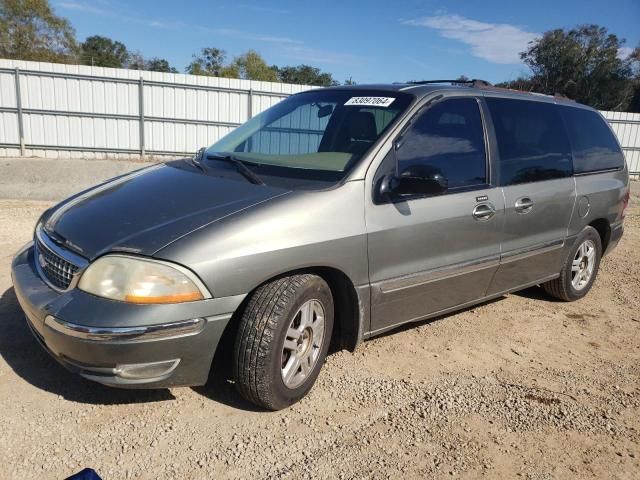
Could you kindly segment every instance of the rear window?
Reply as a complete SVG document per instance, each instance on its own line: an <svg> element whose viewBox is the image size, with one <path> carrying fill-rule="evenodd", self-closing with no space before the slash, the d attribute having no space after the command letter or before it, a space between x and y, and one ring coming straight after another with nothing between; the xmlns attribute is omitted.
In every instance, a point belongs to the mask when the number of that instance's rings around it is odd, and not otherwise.
<svg viewBox="0 0 640 480"><path fill-rule="evenodd" d="M585 173L597 171L622 168L624 164L624 157L614 135L602 117L597 113L590 110L568 107L560 107L561 114L565 122L574 156L574 172L579 173Z"/></svg>
<svg viewBox="0 0 640 480"><path fill-rule="evenodd" d="M554 104L510 99L486 98L494 126L498 145L500 181L500 185L512 185L567 177L572 175L573 170L570 146L561 116Z"/></svg>

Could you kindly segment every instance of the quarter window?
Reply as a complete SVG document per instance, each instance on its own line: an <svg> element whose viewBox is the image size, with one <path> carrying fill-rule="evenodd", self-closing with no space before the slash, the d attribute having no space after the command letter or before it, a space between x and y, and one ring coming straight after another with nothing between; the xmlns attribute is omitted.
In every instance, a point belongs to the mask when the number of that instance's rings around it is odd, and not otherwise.
<svg viewBox="0 0 640 480"><path fill-rule="evenodd" d="M448 190L487 183L486 166L486 158L482 120L477 100L471 98L445 100L432 106L415 120L401 142L397 153L399 173L413 165L423 165L442 175L448 180Z"/></svg>
<svg viewBox="0 0 640 480"><path fill-rule="evenodd" d="M612 132L602 117L594 111L571 107L560 107L562 116L565 122L574 157L574 169L576 173L585 173L610 169L618 169L624 167L624 156Z"/></svg>
<svg viewBox="0 0 640 480"><path fill-rule="evenodd" d="M568 138L560 115L554 104L549 103L497 98L486 98L495 130L499 155L500 185L511 185L566 177L572 175L572 160Z"/></svg>

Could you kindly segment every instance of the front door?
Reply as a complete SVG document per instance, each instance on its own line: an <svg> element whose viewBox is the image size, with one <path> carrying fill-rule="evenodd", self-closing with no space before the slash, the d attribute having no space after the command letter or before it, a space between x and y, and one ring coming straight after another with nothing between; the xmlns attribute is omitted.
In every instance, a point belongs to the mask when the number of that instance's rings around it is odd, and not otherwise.
<svg viewBox="0 0 640 480"><path fill-rule="evenodd" d="M395 161L392 150L379 169L393 171L397 161L397 171L401 174L407 167L422 165L443 175L448 180L448 191L436 196L421 196L367 201L366 214L370 276L372 287L372 334L402 323L418 319L479 298L485 294L499 261L504 206L502 192L490 183L484 128L478 99L470 97L444 99L434 104L414 118L398 146Z"/></svg>

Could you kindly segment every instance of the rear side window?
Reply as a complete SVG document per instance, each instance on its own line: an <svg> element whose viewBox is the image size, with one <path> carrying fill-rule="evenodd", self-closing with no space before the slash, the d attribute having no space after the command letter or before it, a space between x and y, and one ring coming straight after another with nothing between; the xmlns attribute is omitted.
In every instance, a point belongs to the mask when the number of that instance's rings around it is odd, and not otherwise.
<svg viewBox="0 0 640 480"><path fill-rule="evenodd" d="M444 176L448 181L449 189L472 186L486 183L486 158L482 120L477 100L471 98L445 100L432 106L415 120L405 135L397 152L399 173L412 165L421 165L431 168Z"/></svg>
<svg viewBox="0 0 640 480"><path fill-rule="evenodd" d="M574 173L584 173L612 169L621 169L624 165L624 156L612 132L602 117L594 111L569 107L558 107L565 122L574 157Z"/></svg>
<svg viewBox="0 0 640 480"><path fill-rule="evenodd" d="M505 186L560 178L571 176L573 171L570 145L561 116L554 104L510 99L486 98L494 126L497 140L499 155L500 184Z"/></svg>

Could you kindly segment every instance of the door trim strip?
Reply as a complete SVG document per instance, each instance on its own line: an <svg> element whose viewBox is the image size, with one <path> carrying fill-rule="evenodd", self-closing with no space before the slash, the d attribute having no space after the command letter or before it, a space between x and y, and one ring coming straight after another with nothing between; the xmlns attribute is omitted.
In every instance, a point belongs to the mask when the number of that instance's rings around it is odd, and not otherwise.
<svg viewBox="0 0 640 480"><path fill-rule="evenodd" d="M502 254L501 264L505 264L525 259L537 255L550 252L564 247L565 241L564 239L557 240L546 242L506 252Z"/></svg>
<svg viewBox="0 0 640 480"><path fill-rule="evenodd" d="M368 340L375 336L394 329L403 325L426 320L445 315L461 311L469 307L483 303L510 293L534 286L559 277L559 274L556 273L522 285L496 293L485 296L465 303L411 319L403 321L364 333L364 340Z"/></svg>
<svg viewBox="0 0 640 480"><path fill-rule="evenodd" d="M500 259L499 253L471 261L463 262L420 272L378 282L372 285L378 287L381 293L391 293L397 291L419 286L437 281L443 280L462 275L471 273L489 268L498 267Z"/></svg>
<svg viewBox="0 0 640 480"><path fill-rule="evenodd" d="M537 255L551 252L564 247L565 243L564 239L559 239L530 246L510 251L501 255L497 254L481 258L476 260L459 263L385 280L372 284L372 286L377 287L381 293L389 293L419 286L438 281L443 280L470 273L525 259Z"/></svg>

